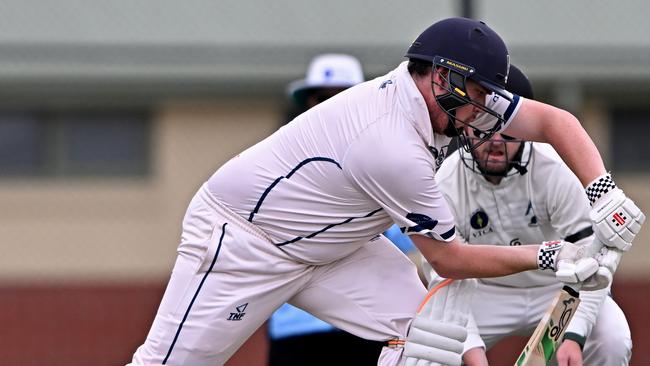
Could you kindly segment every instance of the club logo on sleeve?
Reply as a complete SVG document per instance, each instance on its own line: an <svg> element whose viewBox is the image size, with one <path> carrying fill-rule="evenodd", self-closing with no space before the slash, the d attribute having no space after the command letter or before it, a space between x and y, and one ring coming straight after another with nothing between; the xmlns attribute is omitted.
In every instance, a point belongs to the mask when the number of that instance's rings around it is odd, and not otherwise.
<svg viewBox="0 0 650 366"><path fill-rule="evenodd" d="M406 216L407 219L415 223L415 225L407 229L410 232L425 232L431 230L437 226L438 221L426 215L417 213L408 213Z"/></svg>
<svg viewBox="0 0 650 366"><path fill-rule="evenodd" d="M483 210L479 209L472 214L470 218L470 226L475 230L471 234L473 238L477 238L488 233L493 233L493 228L489 224L489 218L487 214Z"/></svg>

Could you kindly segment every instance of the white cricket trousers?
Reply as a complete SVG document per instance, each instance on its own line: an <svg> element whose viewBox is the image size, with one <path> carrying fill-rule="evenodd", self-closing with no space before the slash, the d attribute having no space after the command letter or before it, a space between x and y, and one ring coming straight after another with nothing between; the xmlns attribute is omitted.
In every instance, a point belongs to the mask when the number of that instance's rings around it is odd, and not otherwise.
<svg viewBox="0 0 650 366"><path fill-rule="evenodd" d="M267 320L275 309L285 302L289 302L342 329L361 337L373 340L388 340L394 338L405 338L409 323L426 291L417 274L416 267L402 252L383 236L369 242L348 256L328 264L315 266L296 262L271 242L263 231L230 211L212 197L204 185L191 201L183 222L183 230L176 262L153 324L145 341L136 351L131 365L163 364L168 365L213 366L223 365L248 338L257 329ZM402 349L384 347L378 365L400 365ZM323 345L327 349L333 345Z"/></svg>

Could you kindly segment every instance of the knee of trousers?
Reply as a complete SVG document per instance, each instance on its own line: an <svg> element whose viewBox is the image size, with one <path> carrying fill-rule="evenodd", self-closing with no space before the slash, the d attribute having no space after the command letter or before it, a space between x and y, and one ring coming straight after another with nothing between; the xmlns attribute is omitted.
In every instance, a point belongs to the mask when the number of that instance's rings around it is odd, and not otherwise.
<svg viewBox="0 0 650 366"><path fill-rule="evenodd" d="M593 364L613 365L628 365L631 356L632 348L632 340L628 337L623 336L621 337L614 337L608 338L606 342L599 342L599 344L592 348L590 347L585 349L584 359L586 365L588 360L594 361ZM595 354L590 354L592 352Z"/></svg>

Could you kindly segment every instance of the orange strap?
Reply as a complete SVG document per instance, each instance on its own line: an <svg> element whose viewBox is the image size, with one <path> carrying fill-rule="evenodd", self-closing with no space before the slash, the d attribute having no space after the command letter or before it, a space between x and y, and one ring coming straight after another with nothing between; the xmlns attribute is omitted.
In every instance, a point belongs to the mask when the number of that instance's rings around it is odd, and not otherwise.
<svg viewBox="0 0 650 366"><path fill-rule="evenodd" d="M405 343L405 341L404 339L394 338L388 341L387 342L387 346L390 348L394 348L403 347Z"/></svg>
<svg viewBox="0 0 650 366"><path fill-rule="evenodd" d="M417 310L417 314L421 314L420 313L425 305L436 292L442 288L451 284L454 280L452 279L445 279L431 289L423 301L419 306Z"/></svg>

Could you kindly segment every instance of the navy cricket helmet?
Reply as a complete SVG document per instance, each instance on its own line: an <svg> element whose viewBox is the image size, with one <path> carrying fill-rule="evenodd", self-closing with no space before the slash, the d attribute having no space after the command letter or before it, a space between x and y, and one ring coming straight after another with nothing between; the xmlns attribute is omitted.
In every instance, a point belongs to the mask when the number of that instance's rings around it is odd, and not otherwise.
<svg viewBox="0 0 650 366"><path fill-rule="evenodd" d="M443 66L462 73L467 78L474 80L489 90L507 97L508 93L505 90L509 69L509 56L507 48L501 37L483 22L466 18L457 17L446 19L436 22L419 35L409 48L405 57L427 61L439 66Z"/></svg>
<svg viewBox="0 0 650 366"><path fill-rule="evenodd" d="M492 109L485 106L486 101L474 101L468 95L466 85L467 80L472 80L485 88L490 93L494 93L508 100L512 100L512 94L505 89L510 65L507 47L501 37L483 22L466 18L457 17L445 19L435 23L422 32L410 46L405 56L412 60L419 60L432 63L434 72L441 66L449 71L444 76L446 85L437 85L446 90L446 93L435 96L437 103L448 116L448 124L443 133L449 137L458 136L460 146L469 151L476 146L469 143L466 128L472 131L471 135L480 137L479 144L490 138L505 122L503 116ZM461 121L456 119L456 110L470 103L481 111L481 118L477 116L475 124L470 121ZM456 121L460 122L465 127L456 127Z"/></svg>
<svg viewBox="0 0 650 366"><path fill-rule="evenodd" d="M532 85L527 77L519 68L514 65L510 65L509 76L506 85L506 89L510 92L528 99L534 100L534 95Z"/></svg>
<svg viewBox="0 0 650 366"><path fill-rule="evenodd" d="M501 132L500 139L493 137L485 143L495 145L494 150L504 150L507 164L497 169L487 169L489 160L481 159L475 151L461 154L462 161L470 170L485 176L500 176L502 177L519 174L523 175L527 173L527 167L531 159L532 147L525 149L525 144L531 144L526 141L505 135ZM510 92L528 99L534 100L534 95L532 86L528 78L519 68L514 65L510 65L509 76L506 85L506 89ZM499 147L498 144L504 144L504 142L519 142L519 147L513 151Z"/></svg>

